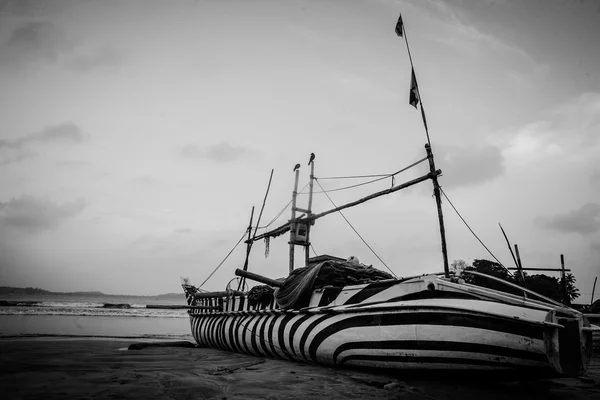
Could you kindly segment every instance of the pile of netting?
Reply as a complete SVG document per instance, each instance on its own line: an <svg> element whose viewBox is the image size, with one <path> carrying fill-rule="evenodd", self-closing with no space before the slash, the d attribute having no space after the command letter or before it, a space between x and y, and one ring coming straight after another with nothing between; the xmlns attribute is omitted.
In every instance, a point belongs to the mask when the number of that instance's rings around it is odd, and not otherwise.
<svg viewBox="0 0 600 400"><path fill-rule="evenodd" d="M258 286L253 286L248 293L248 301L250 306L260 306L260 308L266 308L271 302L273 295L274 290L271 286L265 285L260 285Z"/></svg>
<svg viewBox="0 0 600 400"><path fill-rule="evenodd" d="M292 272L285 281L283 287L278 290L275 294L276 300L281 309L297 309L305 307L309 305L311 295L314 290L327 286L337 286L339 287L369 283L394 278L391 274L362 264L355 265L344 261L336 261L330 260L311 266L297 269Z"/></svg>

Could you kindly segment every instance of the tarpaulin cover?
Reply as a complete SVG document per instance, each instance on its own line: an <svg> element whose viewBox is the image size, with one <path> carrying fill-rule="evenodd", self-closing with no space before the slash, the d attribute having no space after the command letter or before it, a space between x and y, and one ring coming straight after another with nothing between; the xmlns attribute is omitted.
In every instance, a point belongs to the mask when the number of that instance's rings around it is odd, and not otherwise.
<svg viewBox="0 0 600 400"><path fill-rule="evenodd" d="M297 269L292 272L284 282L284 286L277 291L275 295L277 303L281 309L298 309L308 306L312 292L317 289L327 286L341 286L355 285L390 279L394 279L392 275L369 266L352 264L348 262L330 260L311 266Z"/></svg>

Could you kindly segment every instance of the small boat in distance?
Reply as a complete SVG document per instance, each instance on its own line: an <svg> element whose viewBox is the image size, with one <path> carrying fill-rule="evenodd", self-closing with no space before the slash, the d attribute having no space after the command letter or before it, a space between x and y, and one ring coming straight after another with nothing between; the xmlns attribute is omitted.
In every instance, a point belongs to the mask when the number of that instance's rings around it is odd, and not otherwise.
<svg viewBox="0 0 600 400"><path fill-rule="evenodd" d="M221 292L202 292L186 280L182 284L187 300L192 334L199 345L257 356L328 365L404 370L415 369L520 371L537 376L579 376L587 370L592 352L592 331L599 329L591 325L583 314L562 304L509 282L473 271L451 271L448 264L438 175L442 172L436 168L413 67L409 103L416 107L420 104L427 137L424 157L412 165L429 162L430 173L327 211L315 214L312 209L315 156L311 154L310 194L306 210L296 205L299 171L295 168L295 183L292 201L292 217L286 224L259 235L251 236L252 218L248 229L247 256L255 240L268 240L290 232L290 275L284 280L275 280L249 272L247 259L242 269L235 270L241 283L236 290L228 288ZM439 219L444 272L401 278L362 264L355 258L348 259L331 256L309 257L310 231L316 220L333 213L429 180L433 183ZM464 273L505 283L507 292L466 283ZM294 269L295 246L303 246L305 267ZM246 278L264 284L242 292ZM401 17L396 26L397 35L406 39Z"/></svg>

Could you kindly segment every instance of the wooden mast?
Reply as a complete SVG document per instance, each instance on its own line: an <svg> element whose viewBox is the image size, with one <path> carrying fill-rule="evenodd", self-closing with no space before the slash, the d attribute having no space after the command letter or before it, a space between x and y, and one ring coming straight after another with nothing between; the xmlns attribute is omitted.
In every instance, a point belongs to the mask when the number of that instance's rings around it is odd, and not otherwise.
<svg viewBox="0 0 600 400"><path fill-rule="evenodd" d="M314 183L314 157L311 157L310 165L311 165L310 181L309 186L309 196L307 213L307 217L310 217L312 214L313 187ZM306 234L305 257L305 266L309 266L310 250L310 229L311 223L307 223L306 228Z"/></svg>
<svg viewBox="0 0 600 400"><path fill-rule="evenodd" d="M437 206L438 217L440 229L441 239L441 245L443 257L445 278L449 278L449 268L447 250L445 234L445 229L442 210L441 201L440 189L437 177L436 171L435 164L431 147L428 143L425 146L430 167L430 173L433 184L435 197Z"/></svg>
<svg viewBox="0 0 600 400"><path fill-rule="evenodd" d="M291 273L294 268L294 261L295 239L296 217L296 202L298 186L299 176L299 168L295 168L295 180L292 201L292 207L291 218L289 224L290 229L289 254L289 272Z"/></svg>

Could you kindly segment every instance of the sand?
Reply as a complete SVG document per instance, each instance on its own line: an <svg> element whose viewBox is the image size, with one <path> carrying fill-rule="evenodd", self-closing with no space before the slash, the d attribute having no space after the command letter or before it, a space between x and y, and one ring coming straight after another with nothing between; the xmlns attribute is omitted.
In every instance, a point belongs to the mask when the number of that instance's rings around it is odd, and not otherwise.
<svg viewBox="0 0 600 400"><path fill-rule="evenodd" d="M489 400L504 399L600 399L600 354L596 354L591 368L583 377L528 381L498 381L491 378L470 378L468 373L447 379L439 374L416 374L390 375L331 368L253 357L204 348L193 348L165 346L127 350L128 346L140 340L122 340L63 338L0 339L0 398L5 399L258 399L435 399Z"/></svg>

